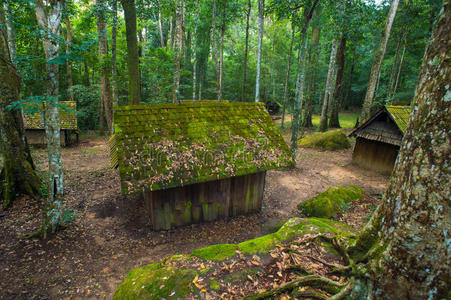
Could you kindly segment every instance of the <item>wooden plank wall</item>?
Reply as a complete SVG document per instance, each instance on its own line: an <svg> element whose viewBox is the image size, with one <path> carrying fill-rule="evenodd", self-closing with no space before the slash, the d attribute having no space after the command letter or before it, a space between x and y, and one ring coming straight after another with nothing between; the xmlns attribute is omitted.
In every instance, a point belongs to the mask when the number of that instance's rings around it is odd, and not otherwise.
<svg viewBox="0 0 451 300"><path fill-rule="evenodd" d="M265 177L266 171L252 174L225 179L156 191L151 192L149 191L144 192L144 204L154 230L167 230L171 228L202 222L208 222L233 216L253 213L261 211L265 181Z"/></svg>
<svg viewBox="0 0 451 300"><path fill-rule="evenodd" d="M389 144L381 142L369 140L364 138L358 137L355 145L352 158L354 163L358 164L359 166L379 172L385 174L389 174L391 173L400 148L399 146Z"/></svg>

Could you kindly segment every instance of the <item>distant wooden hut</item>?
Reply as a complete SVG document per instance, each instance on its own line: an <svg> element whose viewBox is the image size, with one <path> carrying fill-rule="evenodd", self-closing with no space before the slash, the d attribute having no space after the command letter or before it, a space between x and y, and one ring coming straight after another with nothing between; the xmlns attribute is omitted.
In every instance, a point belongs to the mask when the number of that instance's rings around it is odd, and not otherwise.
<svg viewBox="0 0 451 300"><path fill-rule="evenodd" d="M154 230L165 230L175 227L206 221L211 221L236 215L260 212L262 204L266 170L284 167L293 166L294 161L289 149L262 103L233 103L209 102L174 104L118 106L114 114L115 133L110 140L112 166L119 168L122 194L144 193L144 202L150 220Z"/></svg>
<svg viewBox="0 0 451 300"><path fill-rule="evenodd" d="M354 149L352 158L354 162L363 167L383 173L391 173L404 135L411 109L409 106L385 106L376 113L367 121L352 131L349 135L356 137L356 143Z"/></svg>
<svg viewBox="0 0 451 300"><path fill-rule="evenodd" d="M40 109L35 105L30 105L24 109L23 117L24 121L25 132L28 144L32 145L43 146L47 144L43 114L44 108L44 104ZM60 101L59 113L61 134L60 133L61 147L70 146L79 142L76 109L76 103L72 101Z"/></svg>

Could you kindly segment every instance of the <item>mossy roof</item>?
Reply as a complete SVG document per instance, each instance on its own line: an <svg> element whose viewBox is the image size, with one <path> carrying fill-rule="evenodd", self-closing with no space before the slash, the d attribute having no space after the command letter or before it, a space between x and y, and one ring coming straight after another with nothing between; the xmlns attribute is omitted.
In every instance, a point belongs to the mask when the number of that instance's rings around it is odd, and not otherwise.
<svg viewBox="0 0 451 300"><path fill-rule="evenodd" d="M58 109L59 113L60 123L61 129L78 129L77 123L76 106L76 102L72 101L60 101ZM43 103L40 108L35 104L28 104L24 109L24 123L25 129L45 129L44 122L41 113L45 110Z"/></svg>
<svg viewBox="0 0 451 300"><path fill-rule="evenodd" d="M387 105L385 107L388 112L393 120L397 125L400 130L401 130L404 134L406 129L411 110L410 106L397 106Z"/></svg>
<svg viewBox="0 0 451 300"><path fill-rule="evenodd" d="M120 175L122 193L128 194L145 190L150 191L249 174L270 169L293 166L294 160L289 149L262 103L245 103L203 102L199 103L121 106L115 108L114 117L115 133L110 140L111 159L113 166L118 166Z"/></svg>

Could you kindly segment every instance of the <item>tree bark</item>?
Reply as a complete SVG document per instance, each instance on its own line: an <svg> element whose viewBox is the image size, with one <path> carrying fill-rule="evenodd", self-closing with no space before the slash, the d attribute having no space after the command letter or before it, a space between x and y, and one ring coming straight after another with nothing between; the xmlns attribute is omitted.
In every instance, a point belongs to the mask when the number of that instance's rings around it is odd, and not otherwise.
<svg viewBox="0 0 451 300"><path fill-rule="evenodd" d="M111 71L109 67L105 61L105 57L109 55L106 25L106 14L107 8L105 0L96 0L97 8L98 8L97 15L98 48L98 52L99 60L101 66L100 75L101 91L101 95L104 113L106 120L109 134L113 133L112 132L112 102L111 87L110 82L109 75ZM103 124L103 115L101 113L101 120Z"/></svg>
<svg viewBox="0 0 451 300"><path fill-rule="evenodd" d="M58 97L59 93L58 70L58 64L54 61L58 55L59 49L59 41L53 37L59 36L62 20L63 4L63 0L56 0L51 3L50 7L46 7L41 0L35 2L37 20L39 25L46 61L46 73L48 78L47 93L47 100L45 104L45 124L47 140L48 160L49 164L48 181L48 198L44 199L45 201L43 212L43 217L42 228L45 238L49 227L54 231L57 225L54 215L56 207L56 197L63 194L63 173L61 153L60 134L60 120L58 110Z"/></svg>
<svg viewBox="0 0 451 300"><path fill-rule="evenodd" d="M88 63L86 57L85 57L83 62L84 66L84 83L86 87L89 87L90 85L89 68Z"/></svg>
<svg viewBox="0 0 451 300"><path fill-rule="evenodd" d="M371 267L364 278L359 280L355 286L354 295L361 295L360 299L367 298L362 292L362 288L368 290L371 298L396 299L444 299L449 298L451 265L450 247L451 205L449 198L451 191L451 174L449 169L451 154L451 138L449 128L451 121L451 58L449 43L451 39L451 9L449 0L445 0L424 57L414 100L414 105L399 154L392 175L390 184L381 203L369 222L358 237L353 251L372 249L374 254L367 265Z"/></svg>
<svg viewBox="0 0 451 300"><path fill-rule="evenodd" d="M346 41L346 37L344 33L342 35L339 48L337 52L337 59L336 57L337 65L337 72L336 77L335 88L331 105L331 109L329 123L329 128L340 128L339 117L339 109L342 95L343 85L343 78L345 61Z"/></svg>
<svg viewBox="0 0 451 300"><path fill-rule="evenodd" d="M350 96L352 84L352 79L354 71L355 65L355 55L354 53L353 57L349 73L349 78L347 83L346 94L344 97L344 101L343 101L345 110L346 109L349 109L350 100Z"/></svg>
<svg viewBox="0 0 451 300"><path fill-rule="evenodd" d="M260 87L261 65L261 60L263 43L264 23L264 7L265 5L264 0L258 0L258 12L259 16L258 20L259 28L258 40L257 61L257 66L256 83L255 102L260 102Z"/></svg>
<svg viewBox="0 0 451 300"><path fill-rule="evenodd" d="M118 100L117 77L117 19L117 0L113 0L113 4L112 11L113 9L112 26L111 53L112 57L111 59L112 83L112 99L113 105L118 105Z"/></svg>
<svg viewBox="0 0 451 300"><path fill-rule="evenodd" d="M0 29L0 159L4 159L0 167L0 197L3 209L7 209L18 193L25 193L33 197L38 195L41 184L40 178L37 176L31 155L26 141L22 116L21 111L17 109L12 110L5 108L12 103L19 100L20 96L20 78L10 58L10 52L8 48L6 34L4 30ZM4 16L0 10L0 24L4 24Z"/></svg>
<svg viewBox="0 0 451 300"><path fill-rule="evenodd" d="M174 76L173 99L173 103L179 103L180 99L180 89L179 91L180 83L180 77L181 61L183 53L185 36L185 31L183 19L184 4L184 0L178 0L176 5L175 30L176 31L175 36L175 67Z"/></svg>
<svg viewBox="0 0 451 300"><path fill-rule="evenodd" d="M12 21L11 20L11 12L8 1L5 1L4 4L5 16L6 22L2 23L6 23L7 35L7 41L11 58L13 62L16 58L16 34L14 25Z"/></svg>
<svg viewBox="0 0 451 300"><path fill-rule="evenodd" d="M218 86L218 90L217 95L218 93L218 101L222 101L223 85L223 56L224 44L224 40L226 25L226 9L227 1L222 2L224 6L223 8L222 19L220 44L219 71Z"/></svg>
<svg viewBox="0 0 451 300"><path fill-rule="evenodd" d="M385 27L384 31L380 40L378 49L377 49L370 73L370 76L362 110L360 118L361 123L365 122L370 116L371 112L371 107L374 97L376 89L376 85L385 53L392 25L395 17L399 2L399 0L392 0L389 12L387 16Z"/></svg>
<svg viewBox="0 0 451 300"><path fill-rule="evenodd" d="M313 127L312 121L313 109L313 102L316 91L317 84L316 79L318 72L319 46L319 41L321 28L320 25L319 14L315 17L315 21L312 25L312 33L310 49L309 62L310 77L309 80L309 89L307 93L302 126L306 128L310 128Z"/></svg>
<svg viewBox="0 0 451 300"><path fill-rule="evenodd" d="M396 76L396 72L398 68L398 64L400 48L402 43L404 33L401 33L399 37L398 38L397 46L396 47L394 60L391 73L389 86L388 93L388 98L391 102L393 96L393 92L395 81Z"/></svg>
<svg viewBox="0 0 451 300"><path fill-rule="evenodd" d="M217 49L216 30L216 0L213 0L212 5L212 21L211 34L212 48L212 52L211 54L213 59L215 63L215 71L217 87L217 92L219 89L219 62Z"/></svg>
<svg viewBox="0 0 451 300"><path fill-rule="evenodd" d="M335 71L335 67L337 48L337 41L335 38L332 42L332 45L330 55L329 63L327 80L326 81L326 85L320 120L319 127L319 131L323 132L327 130L328 122L328 109L331 96L334 89L335 77L336 72Z"/></svg>
<svg viewBox="0 0 451 300"><path fill-rule="evenodd" d="M72 71L72 64L71 59L66 59L66 64L67 82L69 93L69 99L70 101L74 101L73 93L72 88L73 84ZM72 34L70 21L69 16L66 16L66 21L65 19L66 25L66 53L69 57L71 51L70 50L72 43Z"/></svg>
<svg viewBox="0 0 451 300"><path fill-rule="evenodd" d="M281 128L284 128L284 124L285 116L286 106L288 99L289 78L291 68L292 54L293 45L295 32L295 28L293 22L291 26L292 27L291 34L290 46L289 50L287 66L287 70L285 78L284 93L282 107Z"/></svg>
<svg viewBox="0 0 451 300"><path fill-rule="evenodd" d="M245 45L244 61L243 70L243 79L242 83L241 100L243 102L245 102L246 79L247 73L247 67L248 51L249 31L249 22L251 11L251 2L252 1L248 0L248 9L246 15L246 24Z"/></svg>
<svg viewBox="0 0 451 300"><path fill-rule="evenodd" d="M402 68L405 55L406 48L406 44L404 44L403 49L403 51L401 57L397 74L395 84L393 90L393 96L395 95L398 87L400 76Z"/></svg>
<svg viewBox="0 0 451 300"><path fill-rule="evenodd" d="M170 41L169 44L169 48L172 52L173 48L174 42L174 28L175 18L171 17L170 20L169 37Z"/></svg>
<svg viewBox="0 0 451 300"><path fill-rule="evenodd" d="M195 3L194 30L193 52L193 102L195 102L196 98L196 94L197 74L197 42L198 22L198 16L199 4L198 0L196 0Z"/></svg>
<svg viewBox="0 0 451 300"><path fill-rule="evenodd" d="M141 85L139 65L137 30L136 9L134 0L120 0L124 11L126 30L127 52L128 75L129 89L129 104L139 104L140 100L140 89Z"/></svg>
<svg viewBox="0 0 451 300"><path fill-rule="evenodd" d="M158 25L160 38L160 42L161 48L163 48L165 47L163 31L162 24L162 19L161 21L162 17L161 12L159 9L158 16Z"/></svg>

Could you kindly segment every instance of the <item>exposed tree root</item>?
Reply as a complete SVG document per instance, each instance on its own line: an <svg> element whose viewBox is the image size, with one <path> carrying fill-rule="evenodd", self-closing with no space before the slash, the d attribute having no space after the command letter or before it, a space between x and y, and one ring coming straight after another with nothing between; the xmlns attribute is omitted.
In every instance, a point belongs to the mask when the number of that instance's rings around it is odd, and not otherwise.
<svg viewBox="0 0 451 300"><path fill-rule="evenodd" d="M329 300L340 300L347 296L353 290L354 286L354 277L352 277L349 281L345 288L344 288L338 293L330 297Z"/></svg>

